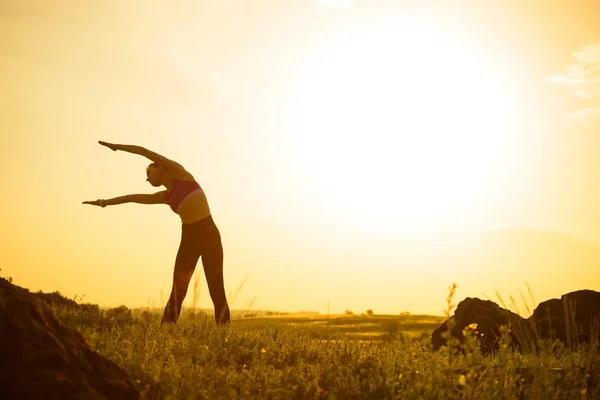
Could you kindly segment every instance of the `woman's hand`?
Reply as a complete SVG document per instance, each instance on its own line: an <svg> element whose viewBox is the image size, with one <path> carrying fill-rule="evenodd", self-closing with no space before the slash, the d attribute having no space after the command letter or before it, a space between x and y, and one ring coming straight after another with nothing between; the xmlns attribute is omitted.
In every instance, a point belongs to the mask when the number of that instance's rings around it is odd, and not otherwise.
<svg viewBox="0 0 600 400"><path fill-rule="evenodd" d="M109 148L114 151L115 151L119 148L116 147L119 145L102 141L98 141L98 143Z"/></svg>
<svg viewBox="0 0 600 400"><path fill-rule="evenodd" d="M87 204L99 206L104 208L105 207L106 207L105 201L102 199L97 199L99 200L91 201L85 201L81 204Z"/></svg>

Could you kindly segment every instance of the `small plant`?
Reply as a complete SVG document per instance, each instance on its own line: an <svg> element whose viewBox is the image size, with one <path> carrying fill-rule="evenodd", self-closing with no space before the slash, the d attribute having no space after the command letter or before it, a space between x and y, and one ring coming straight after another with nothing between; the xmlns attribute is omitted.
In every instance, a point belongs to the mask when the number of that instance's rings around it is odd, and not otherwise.
<svg viewBox="0 0 600 400"><path fill-rule="evenodd" d="M459 350L459 345L460 343L458 339L454 337L451 333L456 323L454 319L451 315L452 310L457 306L452 301L452 300L456 292L457 285L454 283L448 288L449 292L446 301L446 309L444 309L444 314L447 318L446 324L447 326L447 332L442 333L442 337L446 339L447 355L447 371L451 370L453 366L454 357Z"/></svg>
<svg viewBox="0 0 600 400"><path fill-rule="evenodd" d="M198 301L200 297L200 287L199 285L200 281L200 277L197 273L194 280L193 290L192 307L192 312L195 313L196 311L196 306Z"/></svg>
<svg viewBox="0 0 600 400"><path fill-rule="evenodd" d="M384 331L385 332L384 339L390 342L394 341L400 334L401 332L400 325L397 321L393 320L389 320L391 321L383 321L381 324Z"/></svg>
<svg viewBox="0 0 600 400"><path fill-rule="evenodd" d="M132 321L132 317L131 310L122 304L121 306L107 310L105 314L105 318L109 321L114 324L124 324Z"/></svg>
<svg viewBox="0 0 600 400"><path fill-rule="evenodd" d="M13 278L11 277L7 277L6 279L8 282L12 284L13 282ZM2 269L0 269L0 271L1 273Z"/></svg>

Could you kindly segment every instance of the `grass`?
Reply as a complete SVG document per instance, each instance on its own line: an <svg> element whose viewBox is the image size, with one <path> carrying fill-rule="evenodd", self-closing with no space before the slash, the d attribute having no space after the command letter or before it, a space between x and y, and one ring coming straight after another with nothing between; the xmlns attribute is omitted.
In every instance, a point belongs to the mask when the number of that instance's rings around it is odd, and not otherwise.
<svg viewBox="0 0 600 400"><path fill-rule="evenodd" d="M441 351L432 352L429 334L443 321L423 316L346 316L335 318L296 318L292 316L234 319L230 327L217 327L209 315L186 311L175 326L160 326L160 314L148 312L132 313L124 308L108 312L60 307L53 307L54 314L66 324L80 331L92 348L119 364L136 383L146 399L394 399L596 399L600 399L600 359L597 343L571 350L559 343L539 343L539 352L515 353L509 345L510 338L505 328L500 351L484 358L479 351L475 329L465 329L466 339L462 345L452 339ZM455 287L450 287L447 314L453 309L452 298ZM369 338L356 333L372 332Z"/></svg>
<svg viewBox="0 0 600 400"><path fill-rule="evenodd" d="M256 317L233 320L232 325L235 329L248 331L269 326L281 328L293 328L307 334L316 339L335 339L342 338L350 340L390 340L397 339L401 336L416 337L427 336L443 322L445 318L425 315L398 316L392 315L354 316L324 316L320 315L308 317L292 315L277 317Z"/></svg>

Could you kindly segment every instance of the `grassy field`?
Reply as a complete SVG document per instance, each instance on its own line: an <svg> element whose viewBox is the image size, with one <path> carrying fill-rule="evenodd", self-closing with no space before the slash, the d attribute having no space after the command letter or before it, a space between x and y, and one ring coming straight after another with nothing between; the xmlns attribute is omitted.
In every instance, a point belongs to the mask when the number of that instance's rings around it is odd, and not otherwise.
<svg viewBox="0 0 600 400"><path fill-rule="evenodd" d="M233 320L232 327L241 330L253 330L268 327L293 328L303 332L316 339L325 339L342 338L350 340L392 340L397 339L401 336L414 337L430 337L432 331L445 321L444 317L417 315L396 316L392 315L355 315L351 316L343 315L334 315L330 316L316 315L312 316L289 314L281 316L271 316L244 318Z"/></svg>
<svg viewBox="0 0 600 400"><path fill-rule="evenodd" d="M492 356L484 357L479 353L474 332L470 332L464 346L452 341L439 352L432 352L428 336L443 320L438 317L416 316L298 316L290 315L233 319L230 327L216 327L211 316L187 311L176 325L160 327L160 313L145 312L131 313L125 309L95 312L55 307L53 311L63 322L81 332L91 347L119 364L137 384L146 399L445 399L600 399L600 358L597 344L572 351L554 343L542 343L542 351L537 354L518 354L509 349L507 335L500 351Z"/></svg>

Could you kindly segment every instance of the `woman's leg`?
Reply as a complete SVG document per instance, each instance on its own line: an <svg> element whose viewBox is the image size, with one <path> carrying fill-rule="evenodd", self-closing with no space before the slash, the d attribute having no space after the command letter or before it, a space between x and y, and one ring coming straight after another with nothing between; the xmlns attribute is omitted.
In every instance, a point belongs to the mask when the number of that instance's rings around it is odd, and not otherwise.
<svg viewBox="0 0 600 400"><path fill-rule="evenodd" d="M202 255L202 261L210 295L214 305L215 317L216 324L230 324L230 312L225 293L223 271L223 249L220 234L216 226L211 227L210 237Z"/></svg>
<svg viewBox="0 0 600 400"><path fill-rule="evenodd" d="M200 253L198 246L194 237L193 232L182 231L182 236L176 259L174 271L172 291L164 312L161 323L175 323L178 319L181 311L182 305L188 289L189 283L194 272Z"/></svg>

